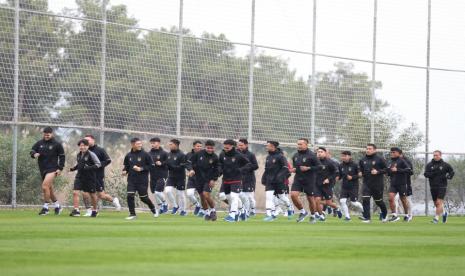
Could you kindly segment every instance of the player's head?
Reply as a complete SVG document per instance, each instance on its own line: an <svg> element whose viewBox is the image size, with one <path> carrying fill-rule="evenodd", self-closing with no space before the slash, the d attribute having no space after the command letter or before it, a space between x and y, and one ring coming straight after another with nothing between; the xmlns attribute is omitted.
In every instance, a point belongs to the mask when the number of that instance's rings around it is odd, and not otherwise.
<svg viewBox="0 0 465 276"><path fill-rule="evenodd" d="M233 150L236 145L236 142L235 141L231 139L228 139L223 142L223 148L225 152L229 152L229 151Z"/></svg>
<svg viewBox="0 0 465 276"><path fill-rule="evenodd" d="M367 144L366 149L366 154L370 156L371 155L375 154L377 149L376 145L372 143L368 143L370 144Z"/></svg>
<svg viewBox="0 0 465 276"><path fill-rule="evenodd" d="M94 136L90 134L86 134L84 138L85 139L89 142L89 146L92 147L95 145L95 138Z"/></svg>
<svg viewBox="0 0 465 276"><path fill-rule="evenodd" d="M159 149L160 147L161 142L160 138L156 137L154 137L150 139L150 143L152 148L155 149Z"/></svg>
<svg viewBox="0 0 465 276"><path fill-rule="evenodd" d="M240 151L245 151L248 147L248 140L244 138L240 138L242 139L239 139L237 146Z"/></svg>
<svg viewBox="0 0 465 276"><path fill-rule="evenodd" d="M177 139L171 139L168 145L169 145L170 150L175 151L173 150L177 150L179 149L180 141Z"/></svg>
<svg viewBox="0 0 465 276"><path fill-rule="evenodd" d="M87 151L89 147L89 143L88 140L84 139L82 139L76 144L79 146L79 150L82 152L86 152Z"/></svg>
<svg viewBox="0 0 465 276"><path fill-rule="evenodd" d="M205 151L209 154L210 154L214 153L215 149L215 142L212 140L207 140L205 143Z"/></svg>
<svg viewBox="0 0 465 276"><path fill-rule="evenodd" d="M43 139L46 140L50 140L53 136L53 129L50 127L44 127L42 133L43 131Z"/></svg>
<svg viewBox="0 0 465 276"><path fill-rule="evenodd" d="M400 148L396 147L391 147L390 152L390 157L393 158L399 158L402 153L402 150Z"/></svg>
<svg viewBox="0 0 465 276"><path fill-rule="evenodd" d="M198 140L197 140L193 142L193 150L194 152L198 152L198 151L202 150L202 142Z"/></svg>
<svg viewBox="0 0 465 276"><path fill-rule="evenodd" d="M279 142L277 141L268 140L266 145L266 149L268 152L272 152L276 151L279 146Z"/></svg>
<svg viewBox="0 0 465 276"><path fill-rule="evenodd" d="M435 150L433 153L433 159L436 161L440 161L442 158L442 152L439 150Z"/></svg>
<svg viewBox="0 0 465 276"><path fill-rule="evenodd" d="M139 138L135 137L130 140L130 141L132 149L132 150L139 151L142 149L142 142Z"/></svg>
<svg viewBox="0 0 465 276"><path fill-rule="evenodd" d="M297 144L297 148L299 151L303 151L308 149L309 140L306 138L300 138L299 140L298 138Z"/></svg>
<svg viewBox="0 0 465 276"><path fill-rule="evenodd" d="M352 158L351 153L350 151L342 151L340 156L342 161L345 162L349 162L351 159Z"/></svg>
<svg viewBox="0 0 465 276"><path fill-rule="evenodd" d="M327 156L327 149L324 147L318 147L317 152L317 154L318 158L323 159L325 159Z"/></svg>

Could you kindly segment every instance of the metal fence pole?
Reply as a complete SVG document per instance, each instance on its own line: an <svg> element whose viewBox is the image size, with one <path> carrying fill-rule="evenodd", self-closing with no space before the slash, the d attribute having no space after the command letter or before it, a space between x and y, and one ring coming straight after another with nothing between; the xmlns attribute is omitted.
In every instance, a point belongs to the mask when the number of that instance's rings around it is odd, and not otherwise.
<svg viewBox="0 0 465 276"><path fill-rule="evenodd" d="M316 54L315 56L316 50L316 28L317 6L317 0L313 0L313 15L312 38L312 55L311 88L310 92L311 96L311 121L310 140L312 144L316 144L315 139L315 108L316 80Z"/></svg>
<svg viewBox="0 0 465 276"><path fill-rule="evenodd" d="M13 136L12 159L12 183L11 200L11 204L12 208L16 208L17 202L16 194L17 178L17 164L18 142L18 121L19 113L18 115L19 85L19 22L19 0L15 0L14 34L14 104L13 108L14 112L13 123Z"/></svg>
<svg viewBox="0 0 465 276"><path fill-rule="evenodd" d="M108 0L102 0L102 25L103 23L102 30L102 35L101 58L101 81L100 104L100 145L103 146L104 144L104 135L105 113L105 92L106 86L105 88L106 82L106 48L107 18L106 9Z"/></svg>
<svg viewBox="0 0 465 276"><path fill-rule="evenodd" d="M431 24L431 0L428 0L428 12L427 35L427 40L426 44L427 48L426 59L426 93L425 116L425 169L428 162L429 156L428 158L429 146L429 116L430 108L429 104L430 84L430 58ZM429 210L428 205L428 181L425 177L424 187L425 191L425 215L428 215Z"/></svg>
<svg viewBox="0 0 465 276"><path fill-rule="evenodd" d="M370 141L371 143L375 143L375 93L376 71L376 60L377 26L377 4L378 4L377 0L374 0L373 21L373 31L372 54L372 72L371 95L371 118L370 137Z"/></svg>
<svg viewBox="0 0 465 276"><path fill-rule="evenodd" d="M252 141L253 137L253 110L254 94L253 96L254 88L254 74L255 52L255 42L254 38L255 34L255 0L252 0L251 3L252 4L251 11L251 33L249 63L249 95L248 126L248 134L247 136L249 141Z"/></svg>
<svg viewBox="0 0 465 276"><path fill-rule="evenodd" d="M180 0L179 13L178 47L177 52L178 50L177 63L177 87L176 92L177 90L176 111L176 135L179 136L181 135L181 105L182 93L181 95L182 89L182 59L183 37L183 0Z"/></svg>

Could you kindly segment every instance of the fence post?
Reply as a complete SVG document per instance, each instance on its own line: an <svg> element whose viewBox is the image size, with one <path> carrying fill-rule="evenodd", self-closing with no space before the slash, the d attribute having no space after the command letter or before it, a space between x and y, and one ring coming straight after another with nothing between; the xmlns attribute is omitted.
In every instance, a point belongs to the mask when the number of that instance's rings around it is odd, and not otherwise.
<svg viewBox="0 0 465 276"><path fill-rule="evenodd" d="M312 38L312 55L311 88L310 92L311 96L311 121L310 138L311 144L316 144L315 137L315 107L316 79L316 75L315 77L316 71L316 30L317 4L317 0L313 0L313 15Z"/></svg>
<svg viewBox="0 0 465 276"><path fill-rule="evenodd" d="M180 0L179 13L178 47L177 52L178 50L177 63L177 87L176 92L177 90L176 111L176 136L181 136L181 105L182 93L181 95L182 89L182 60L183 38L183 0Z"/></svg>
<svg viewBox="0 0 465 276"><path fill-rule="evenodd" d="M370 138L370 142L375 144L375 93L376 71L376 63L377 29L377 4L378 4L377 0L374 0L373 21L373 31L372 54L372 72L371 95L371 117Z"/></svg>
<svg viewBox="0 0 465 276"><path fill-rule="evenodd" d="M252 141L253 137L253 110L254 94L253 96L254 90L254 74L255 52L255 43L254 39L255 33L255 0L250 1L252 5L251 14L251 40L250 44L249 67L249 99L248 106L249 104L248 117L248 134L247 136L249 141Z"/></svg>
<svg viewBox="0 0 465 276"><path fill-rule="evenodd" d="M425 116L425 169L428 162L429 156L428 157L429 147L429 115L430 109L429 105L430 83L430 54L431 20L431 0L428 0L428 12L427 35L427 40L426 67L426 93ZM428 204L428 181L426 177L424 182L425 196L425 215L427 216L429 211Z"/></svg>
<svg viewBox="0 0 465 276"><path fill-rule="evenodd" d="M108 0L102 0L102 11L101 9L102 16L102 34L101 57L101 80L100 103L100 146L104 146L104 135L105 113L105 107L106 73L106 48L107 18L106 9Z"/></svg>
<svg viewBox="0 0 465 276"><path fill-rule="evenodd" d="M14 28L14 104L13 109L14 113L13 118L13 136L12 159L12 179L11 204L12 208L16 208L17 204L16 190L17 182L17 163L18 141L18 121L19 113L18 115L19 93L19 0L15 0L15 5Z"/></svg>

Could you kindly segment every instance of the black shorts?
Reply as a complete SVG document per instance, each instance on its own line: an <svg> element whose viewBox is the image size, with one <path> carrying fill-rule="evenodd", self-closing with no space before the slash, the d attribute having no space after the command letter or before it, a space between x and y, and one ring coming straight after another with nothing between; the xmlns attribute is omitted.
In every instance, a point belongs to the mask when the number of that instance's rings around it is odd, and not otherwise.
<svg viewBox="0 0 465 276"><path fill-rule="evenodd" d="M382 185L369 185L364 183L363 185L362 192L362 196L365 197L373 197L374 200L382 200L383 198L384 186Z"/></svg>
<svg viewBox="0 0 465 276"><path fill-rule="evenodd" d="M393 185L391 184L389 188L389 193L399 194L399 196L407 196L408 188L406 184L404 185Z"/></svg>
<svg viewBox="0 0 465 276"><path fill-rule="evenodd" d="M333 192L332 185L328 184L320 185L316 184L315 187L316 188L314 193L315 195L315 197L320 197L324 200L331 200L333 197Z"/></svg>
<svg viewBox="0 0 465 276"><path fill-rule="evenodd" d="M99 192L103 192L105 190L104 185L104 179L100 178L97 178L96 185L96 191Z"/></svg>
<svg viewBox="0 0 465 276"><path fill-rule="evenodd" d="M163 192L166 184L167 180L166 178L151 178L150 187L152 193L159 192Z"/></svg>
<svg viewBox="0 0 465 276"><path fill-rule="evenodd" d="M265 185L265 191L275 191L275 194L284 194L288 191L288 187L287 186L285 183L270 183Z"/></svg>
<svg viewBox="0 0 465 276"><path fill-rule="evenodd" d="M445 197L447 191L447 187L430 187L430 190L433 201L437 201L435 200L439 199L443 200Z"/></svg>
<svg viewBox="0 0 465 276"><path fill-rule="evenodd" d="M413 194L412 188L411 184L407 184L407 196L412 196Z"/></svg>
<svg viewBox="0 0 465 276"><path fill-rule="evenodd" d="M210 186L208 182L200 184L196 183L196 189L195 187L196 191L200 194L199 195L204 192L212 193L210 192L212 192L212 188Z"/></svg>
<svg viewBox="0 0 465 276"><path fill-rule="evenodd" d="M75 178L73 190L78 190L89 193L95 193L96 191L96 183L93 181L83 181L79 178Z"/></svg>
<svg viewBox="0 0 465 276"><path fill-rule="evenodd" d="M340 198L349 198L350 200L350 201L354 202L358 200L358 193L359 191L358 186L356 186L350 189L341 188Z"/></svg>
<svg viewBox="0 0 465 276"><path fill-rule="evenodd" d="M254 182L250 182L251 181L247 182L243 182L243 192L253 192L255 191L256 183Z"/></svg>
<svg viewBox="0 0 465 276"><path fill-rule="evenodd" d="M80 191L82 190L82 186L81 182L79 178L75 178L73 188L73 190Z"/></svg>
<svg viewBox="0 0 465 276"><path fill-rule="evenodd" d="M223 192L227 195L233 192L235 193L239 193L242 192L242 182L240 181L236 181L238 182L230 183L225 183L223 182L222 186L224 190Z"/></svg>
<svg viewBox="0 0 465 276"><path fill-rule="evenodd" d="M178 190L185 190L186 182L184 178L168 178L166 185L166 186L170 186L174 187Z"/></svg>
<svg viewBox="0 0 465 276"><path fill-rule="evenodd" d="M303 179L294 178L294 181L291 188L291 191L302 192L306 194L308 196L314 196L315 192L314 193L315 188L314 187L314 183L313 183L310 181Z"/></svg>
<svg viewBox="0 0 465 276"><path fill-rule="evenodd" d="M54 172L59 169L57 168L53 169L47 169L42 171L41 169L40 174L43 182L43 179L44 181L46 175L50 173Z"/></svg>
<svg viewBox="0 0 465 276"><path fill-rule="evenodd" d="M139 195L140 196L146 196L148 193L148 183L140 183L128 182L127 187L127 193L136 193L136 191Z"/></svg>
<svg viewBox="0 0 465 276"><path fill-rule="evenodd" d="M194 177L189 177L187 181L187 185L186 189L197 189L196 181Z"/></svg>

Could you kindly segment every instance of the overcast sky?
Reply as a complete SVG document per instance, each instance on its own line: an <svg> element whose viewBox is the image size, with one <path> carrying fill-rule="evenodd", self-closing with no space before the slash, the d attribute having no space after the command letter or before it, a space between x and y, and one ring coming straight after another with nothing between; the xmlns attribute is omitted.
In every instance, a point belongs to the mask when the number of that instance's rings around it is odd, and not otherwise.
<svg viewBox="0 0 465 276"><path fill-rule="evenodd" d="M316 51L319 53L368 60L372 59L373 24L373 0L319 0L317 4L317 36ZM417 66L426 66L427 17L427 0L378 0L377 60L381 62L398 63ZM431 71L430 80L430 148L451 152L465 152L465 73ZM256 0L255 44L311 52L312 44L313 0ZM184 0L184 27L190 29L197 35L207 32L218 34L223 33L230 41L250 43L251 0ZM455 0L432 0L431 67L465 70L465 1ZM392 109L403 117L403 126L413 122L417 123L424 133L425 127L425 104L426 70L384 65L378 65L376 69L376 79L382 81L383 87L377 91L377 96L388 101ZM129 15L139 20L139 27L156 28L178 25L179 10L179 0L110 0L110 5L124 4L128 7ZM311 56L261 48L260 51L287 59L292 68L296 69L299 75L308 76L311 71ZM64 7L75 8L74 0L49 0L51 11L60 12ZM316 66L318 71L330 70L335 62L343 60L317 57ZM365 72L371 77L371 63L353 62L356 71ZM245 54L248 49L244 46L238 46L238 54Z"/></svg>

